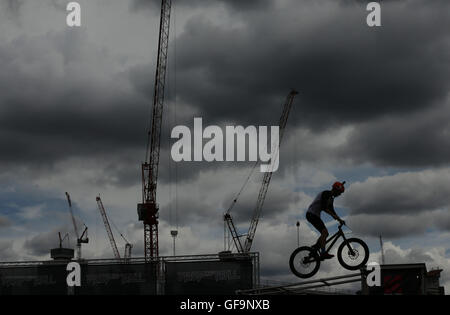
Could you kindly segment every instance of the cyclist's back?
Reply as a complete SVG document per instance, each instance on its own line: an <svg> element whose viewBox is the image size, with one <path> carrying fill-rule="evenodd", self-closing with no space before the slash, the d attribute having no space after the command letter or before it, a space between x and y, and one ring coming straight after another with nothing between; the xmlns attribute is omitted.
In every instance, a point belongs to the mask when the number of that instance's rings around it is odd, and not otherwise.
<svg viewBox="0 0 450 315"><path fill-rule="evenodd" d="M333 206L333 203L334 199L331 190L326 190L319 193L309 207L306 213L310 213L319 217L321 216L321 212L325 209L327 209Z"/></svg>

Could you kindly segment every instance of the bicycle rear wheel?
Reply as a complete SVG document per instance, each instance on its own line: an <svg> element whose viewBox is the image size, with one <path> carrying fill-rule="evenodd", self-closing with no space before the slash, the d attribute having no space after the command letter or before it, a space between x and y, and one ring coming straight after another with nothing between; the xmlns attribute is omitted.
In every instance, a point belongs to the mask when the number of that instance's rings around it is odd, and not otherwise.
<svg viewBox="0 0 450 315"><path fill-rule="evenodd" d="M320 260L315 250L308 246L304 246L296 249L291 255L289 261L289 265L292 272L298 277L303 278L307 278L311 277L316 274L319 269L320 265Z"/></svg>
<svg viewBox="0 0 450 315"><path fill-rule="evenodd" d="M346 240L339 246L337 254L339 263L345 268L349 270L357 270L364 266L367 262L369 257L369 251L368 247L365 242L357 238L351 238Z"/></svg>

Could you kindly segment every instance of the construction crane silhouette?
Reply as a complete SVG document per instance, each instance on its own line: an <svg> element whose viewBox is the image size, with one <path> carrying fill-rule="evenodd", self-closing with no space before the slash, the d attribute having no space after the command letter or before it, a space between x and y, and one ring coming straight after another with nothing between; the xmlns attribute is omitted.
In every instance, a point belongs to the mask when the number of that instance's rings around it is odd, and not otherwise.
<svg viewBox="0 0 450 315"><path fill-rule="evenodd" d="M84 243L88 243L89 239L87 235L88 228L83 222L83 224L85 228L80 237L76 222L75 217L73 213L71 200L69 195L68 192L65 192L68 201L70 214L74 228L75 234L77 238L76 249L76 259L79 260L81 259L81 244Z"/></svg>
<svg viewBox="0 0 450 315"><path fill-rule="evenodd" d="M170 20L171 6L171 0L162 0L161 5L160 28L159 34L158 51L154 91L151 127L149 127L145 161L142 165L142 203L137 204L138 219L144 223L144 239L145 261L149 262L155 257L159 256L158 235L158 216L159 206L156 201L157 182L160 151L160 145L162 118L164 101L165 81L167 62Z"/></svg>
<svg viewBox="0 0 450 315"><path fill-rule="evenodd" d="M106 211L103 204L101 199L100 196L97 196L96 199L98 207L99 210L103 220L108 236L115 258L120 260L121 259L115 239L109 223L109 220L107 216ZM117 232L118 232L125 242L125 246L124 259L128 259L131 258L131 252L132 246L123 235L116 227Z"/></svg>
<svg viewBox="0 0 450 315"><path fill-rule="evenodd" d="M225 214L224 219L227 225L237 251L240 253L248 253L251 249L252 244L255 236L257 227L265 199L272 176L272 172L266 172L264 175L262 184L260 188L256 205L254 209L252 218L249 229L247 234L239 235L238 233L230 212L233 207L237 202L237 198L234 199L232 204ZM293 101L298 92L294 90L291 90L284 104L283 111L279 121L279 146L281 143L288 118L292 105ZM273 158L275 155L273 150L277 150L280 148L272 148L271 154ZM243 245L240 238L246 236L245 242ZM243 191L241 190L238 195ZM254 166L252 170L253 172Z"/></svg>
<svg viewBox="0 0 450 315"><path fill-rule="evenodd" d="M96 199L99 211L100 211L108 236L115 258L120 259L120 255L111 229L105 209L101 200L100 196L97 196Z"/></svg>

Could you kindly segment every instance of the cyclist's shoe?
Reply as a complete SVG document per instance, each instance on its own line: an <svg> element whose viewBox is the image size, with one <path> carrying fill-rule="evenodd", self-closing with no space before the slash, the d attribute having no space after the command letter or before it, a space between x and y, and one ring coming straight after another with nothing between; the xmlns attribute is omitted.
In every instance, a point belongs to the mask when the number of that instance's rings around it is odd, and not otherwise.
<svg viewBox="0 0 450 315"><path fill-rule="evenodd" d="M334 257L335 256L326 252L322 254L321 253L320 259L323 260L330 259Z"/></svg>

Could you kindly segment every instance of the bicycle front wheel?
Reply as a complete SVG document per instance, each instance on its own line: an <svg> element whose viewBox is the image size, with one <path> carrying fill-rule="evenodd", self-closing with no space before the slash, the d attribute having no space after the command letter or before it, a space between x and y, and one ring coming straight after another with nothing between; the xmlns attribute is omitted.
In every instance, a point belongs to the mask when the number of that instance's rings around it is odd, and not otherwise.
<svg viewBox="0 0 450 315"><path fill-rule="evenodd" d="M303 278L307 278L311 277L316 274L319 269L320 265L320 260L317 255L316 251L310 247L304 246L298 248L292 253L290 257L289 264L291 271L298 277Z"/></svg>
<svg viewBox="0 0 450 315"><path fill-rule="evenodd" d="M369 251L368 247L365 242L357 238L350 238L345 241L339 246L337 254L339 263L345 268L349 270L357 270L364 266L367 262L369 257Z"/></svg>

